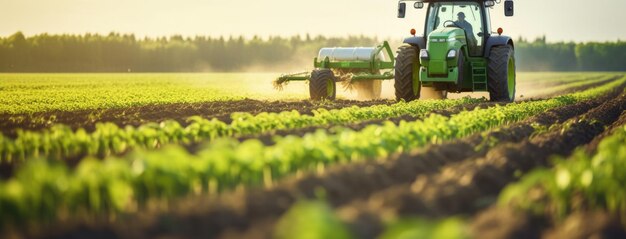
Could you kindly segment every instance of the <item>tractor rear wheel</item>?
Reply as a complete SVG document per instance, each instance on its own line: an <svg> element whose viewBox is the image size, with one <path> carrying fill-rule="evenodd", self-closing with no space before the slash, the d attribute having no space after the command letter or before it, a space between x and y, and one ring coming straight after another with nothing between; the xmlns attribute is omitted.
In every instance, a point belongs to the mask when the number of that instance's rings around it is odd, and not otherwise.
<svg viewBox="0 0 626 239"><path fill-rule="evenodd" d="M330 69L318 69L312 71L311 77L309 83L310 98L313 100L323 100L325 99L330 100L334 100L336 96L336 79L333 73Z"/></svg>
<svg viewBox="0 0 626 239"><path fill-rule="evenodd" d="M404 45L397 50L398 54L396 58L395 73L394 85L396 98L398 100L411 101L420 98L420 90L421 86L418 75L418 72L420 64L418 58L418 54L419 48L411 45Z"/></svg>
<svg viewBox="0 0 626 239"><path fill-rule="evenodd" d="M497 101L510 102L514 101L516 80L514 51L511 45L506 45L504 46L497 46L492 48L489 58L488 69L488 89L491 101Z"/></svg>

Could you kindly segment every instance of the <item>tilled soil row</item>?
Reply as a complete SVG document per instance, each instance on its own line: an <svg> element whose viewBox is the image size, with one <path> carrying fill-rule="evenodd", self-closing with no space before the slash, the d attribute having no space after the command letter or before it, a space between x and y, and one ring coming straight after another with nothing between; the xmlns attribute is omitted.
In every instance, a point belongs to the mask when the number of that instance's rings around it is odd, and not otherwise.
<svg viewBox="0 0 626 239"><path fill-rule="evenodd" d="M359 212L356 216L349 214L352 227L360 238L375 238L379 232L372 231L372 228L381 228L381 215L416 215L434 217L442 217L460 214L470 215L492 203L500 191L508 184L515 181L520 173L525 173L534 168L549 165L548 158L552 155L568 155L577 147L588 143L595 137L603 132L605 128L615 122L626 108L626 93L591 110L566 126L557 128L531 138L527 138L518 143L509 143L501 145L490 150L485 157L467 160L447 165L438 172L418 176L416 180L410 184L399 185L374 194L366 200L353 202L340 210L348 212L354 211ZM485 235L483 231L477 231L475 235L477 239ZM541 231L540 228L533 228L526 232ZM531 235L525 238L534 238L539 235ZM538 222L538 227L547 226ZM492 227L493 230L502 230L498 227Z"/></svg>
<svg viewBox="0 0 626 239"><path fill-rule="evenodd" d="M315 126L285 130L278 130L260 134L235 137L240 141L244 141L250 139L259 139L266 145L271 145L276 144L272 137L279 135L281 136L292 135L302 136L320 129L323 129L331 133L335 133L337 127L350 128L354 130L359 130L373 124L381 124L387 120L394 122L396 124L403 120L408 121L412 121L423 118L422 116L417 117L407 115L388 119L370 120L364 121L357 123L352 123L337 125ZM432 111L431 113L440 114L446 116L458 113L464 110L470 110L476 108L487 108L499 104L503 105L505 103L487 102L482 103L478 103L455 106L449 109ZM9 162L5 161L0 161L0 179L4 179L11 178L16 170L24 162L18 161ZM81 154L62 160L65 164L72 168L78 165L83 158L87 156L86 154ZM195 142L183 145L190 153L194 153L201 149L205 142ZM123 156L132 151L132 149L130 149L123 153L117 154L117 156Z"/></svg>
<svg viewBox="0 0 626 239"><path fill-rule="evenodd" d="M517 82L518 87L519 86L528 86L539 85L544 88L557 86L559 85L585 81L594 80L598 78L595 77L590 79L588 78L582 78L574 80L568 80L548 81L529 81Z"/></svg>
<svg viewBox="0 0 626 239"><path fill-rule="evenodd" d="M67 111L53 111L28 114L0 114L0 133L12 138L16 136L17 129L36 131L46 129L56 124L68 125L72 130L83 128L89 132L94 132L96 123L105 122L110 122L122 127L129 125L136 127L149 122L161 122L167 120L174 120L183 125L187 125L186 119L191 116L200 116L204 118L215 118L227 123L231 121L230 114L237 112L247 112L253 114L264 112L279 112L291 110L295 110L303 114L311 114L312 110L320 108L331 109L337 109L352 106L364 107L382 104L389 105L397 102L393 100L375 100L367 101L345 100L337 100L330 102L318 102L306 100L300 101L264 101L249 99L244 100L191 103L178 103L151 105L122 108ZM615 79L611 79L569 89L552 94L533 98L547 98L557 95L584 90L604 84Z"/></svg>
<svg viewBox="0 0 626 239"><path fill-rule="evenodd" d="M530 137L535 130L531 124L540 124L548 126L554 123L561 122L584 113L621 93L624 86L600 98L554 109L508 127L486 133L479 133L469 137L438 145L432 145L412 154L404 154L383 162L372 161L332 166L324 173L307 175L284 180L274 187L267 189L255 189L223 195L221 198L188 198L177 202L170 212L155 212L139 213L126 220L122 219L123 223L76 227L76 224L68 223L56 228L57 232L47 235L66 236L105 232L109 232L121 237L136 238L148 238L161 236L192 237L214 237L221 234L241 236L233 231L247 231L262 235L259 231L271 232L269 225L300 198L315 198L316 193L320 188L325 190L326 198L335 207L365 198L378 191L398 185L410 185L417 175L435 174L445 165L461 161L465 159L483 156L487 152L489 147L475 147L496 138L499 142L518 142ZM371 232L360 233L364 235L375 235L377 226L375 218L371 220L356 220L354 224L355 228L370 228ZM372 218L364 214L363 218Z"/></svg>
<svg viewBox="0 0 626 239"><path fill-rule="evenodd" d="M334 133L336 132L337 125L331 126L316 126L285 130L278 130L257 135L253 135L238 137L236 138L240 141L255 138L261 140L266 145L274 145L273 137L278 135L283 136L289 135L304 136L305 134L314 132L320 129L326 130L327 132ZM369 120L356 123L338 125L342 128L349 128L353 130L360 130L372 124L381 124L386 121L390 121L397 124L401 121L413 121L422 119L426 116L415 116L405 115L403 116L384 119ZM471 110L477 108L483 109L495 106L496 105L505 105L505 103L495 102L486 102L482 103L477 103L461 105L447 109L431 111L434 114L438 114L449 117L450 116L465 110ZM565 90L557 93L547 95L537 99L528 99L523 101L532 101L541 100L541 98L550 98L555 96L578 92L593 88L611 82L620 78L621 77L613 77L613 78L574 88ZM195 151L197 145L193 145L188 148L192 151Z"/></svg>
<svg viewBox="0 0 626 239"><path fill-rule="evenodd" d="M609 79L588 84L576 87L569 88L558 92L555 92L548 94L540 96L539 98L550 98L561 95L566 94L577 92L596 87L600 86L613 81L619 79L624 76L616 76Z"/></svg>
<svg viewBox="0 0 626 239"><path fill-rule="evenodd" d="M248 99L233 101L224 101L193 103L179 103L141 106L122 108L69 111L55 111L27 114L0 114L0 132L6 136L15 137L16 129L29 130L33 131L45 129L55 124L64 124L75 130L82 127L89 132L95 130L95 125L100 122L110 122L122 127L127 125L138 126L150 122L161 122L167 120L175 120L183 125L187 124L186 119L191 116L200 116L204 118L216 118L227 123L231 121L230 114L236 112L247 112L253 114L264 112L280 112L294 109L302 114L311 114L312 110L321 108L330 109L335 109L353 106L363 107L382 104L388 105L396 102L391 100L373 100L369 101L341 100L322 102L318 102L306 100L289 102L277 101L263 101Z"/></svg>
<svg viewBox="0 0 626 239"><path fill-rule="evenodd" d="M621 225L619 216L604 210L591 210L575 212L568 216L562 221L555 221L546 216L534 215L507 207L492 206L487 209L480 212L470 220L470 234L477 238L494 238L527 239L541 238L552 239L561 239L565 238L570 239L605 238L626 238L626 229Z"/></svg>
<svg viewBox="0 0 626 239"><path fill-rule="evenodd" d="M473 235L480 235L485 238L541 238L613 238L626 238L626 230L620 223L620 216L603 210L599 210L576 212L568 216L563 222L555 222L554 217L550 215L534 215L528 212L524 212L505 206L492 206L487 209L481 211L471 219L471 231ZM608 128L597 136L589 143L584 147L588 153L595 153L599 142L606 137L610 135L618 128L626 125L626 111L623 111L619 118Z"/></svg>
<svg viewBox="0 0 626 239"><path fill-rule="evenodd" d="M479 135L442 145L439 152L435 151L438 146L434 146L422 153L410 156L406 155L390 163L405 163L391 171L389 167L367 176L354 172L343 172L335 177L348 177L342 181L338 179L332 183L316 185L328 190L327 200L335 206L344 204L349 194L354 199L349 205L341 207L340 212L350 223L358 238L374 238L383 230L381 215L416 214L435 217L464 213L471 213L491 203L501 188L514 179L515 171L526 171L536 166L546 164L545 160L552 154L567 154L577 146L589 142L593 137L584 133L598 134L622 112L625 106L626 94L607 103L601 104L622 93L623 86L611 94L596 100L563 107L501 130ZM530 124L546 126L561 122L583 114L588 119L598 119L602 126L594 123L590 120L582 122L574 126L562 136L559 131L529 139L536 130ZM254 223L242 234L234 232L239 229L227 231L225 238L247 237L264 234L263 238L271 236L271 227L267 228L267 223L262 221L260 228ZM505 145L489 150L474 147L482 144L486 141L494 141ZM384 189L369 196L368 200L362 200L367 187ZM318 180L322 180L336 175L322 175ZM443 150L458 150L463 152L447 153ZM271 217L264 220L274 221L278 217ZM539 159L538 163L527 159ZM505 172L497 171L503 169L511 169ZM484 156L488 152L485 159L476 159ZM416 175L421 175L411 183ZM365 172L369 168L360 168ZM579 128L585 132L577 132ZM316 188L309 186L312 191ZM519 166L516 162L523 162Z"/></svg>
<svg viewBox="0 0 626 239"><path fill-rule="evenodd" d="M612 135L615 131L617 129L626 125L626 111L624 112L623 112L619 119L616 121L603 132L592 140L585 148L588 153L595 153L600 142L606 137Z"/></svg>
<svg viewBox="0 0 626 239"><path fill-rule="evenodd" d="M388 121L398 124L402 121L411 121L420 120L431 114L438 114L449 117L450 116L468 110L472 110L478 108L483 109L495 106L496 105L504 105L507 103L495 102L485 102L481 103L474 103L455 106L448 109L436 110L432 111L425 115L416 116L406 115L383 119L368 120L359 122L336 125L313 126L301 128L284 130L276 130L271 132L263 133L259 135L249 135L236 138L240 141L244 141L248 139L259 139L266 145L274 145L273 137L278 136L282 136L293 135L301 137L309 133L312 133L318 130L322 129L332 134L335 134L339 128L346 128L357 131L371 125L381 125Z"/></svg>
<svg viewBox="0 0 626 239"><path fill-rule="evenodd" d="M272 138L277 135L283 136L290 135L302 136L308 133L314 132L320 129L323 129L331 133L335 132L337 126L313 126L309 127L286 130L278 130L258 135L254 135L238 137L238 141L242 141L253 138L257 138L267 145L271 145L274 144ZM349 128L353 130L360 130L372 124L382 124L387 121L390 121L397 124L401 121L413 121L422 119L426 116L415 116L405 115L403 116L384 119L369 120L356 123L339 125L343 128ZM430 113L438 114L449 117L450 116L465 110L471 110L477 108L483 109L495 106L496 105L505 105L505 103L493 102L485 102L483 103L476 103L456 106L448 109L438 110L433 111ZM596 87L613 81L620 78L618 76L613 78L574 88L541 97L542 98L550 98L555 96L577 92ZM523 101L532 101L539 100L541 99L529 99Z"/></svg>

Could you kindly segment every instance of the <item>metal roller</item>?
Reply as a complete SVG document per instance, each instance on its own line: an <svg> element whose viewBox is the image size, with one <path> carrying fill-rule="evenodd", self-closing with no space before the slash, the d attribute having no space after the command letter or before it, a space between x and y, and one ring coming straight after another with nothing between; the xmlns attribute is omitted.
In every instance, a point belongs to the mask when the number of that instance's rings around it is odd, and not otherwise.
<svg viewBox="0 0 626 239"><path fill-rule="evenodd" d="M377 47L335 47L331 48L321 48L318 55L318 59L322 60L328 57L330 61L368 61L372 60L371 56L377 51ZM381 51L376 57L377 60L385 61L385 55Z"/></svg>

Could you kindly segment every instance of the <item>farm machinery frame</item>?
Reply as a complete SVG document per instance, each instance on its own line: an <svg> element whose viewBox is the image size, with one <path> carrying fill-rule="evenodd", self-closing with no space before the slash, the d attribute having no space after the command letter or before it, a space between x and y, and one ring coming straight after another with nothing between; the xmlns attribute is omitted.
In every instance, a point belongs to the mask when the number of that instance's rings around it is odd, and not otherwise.
<svg viewBox="0 0 626 239"><path fill-rule="evenodd" d="M280 76L274 83L278 85L291 81L309 81L309 88L311 99L336 99L336 82L342 82L348 86L356 86L357 94L366 98L379 98L381 93L381 81L393 79L396 99L408 101L419 99L423 90L429 90L437 92L444 96L449 92L489 92L491 101L513 101L515 97L516 76L515 71L514 43L510 37L502 35L502 28L492 33L489 10L502 1L467 0L400 0L398 4L398 18L404 18L406 13L406 2L414 2L414 8L423 9L428 4L425 24L422 36L416 36L415 28L410 30L411 36L404 39L395 57L387 41L376 47L342 47L322 48L314 60L314 70L310 73L289 74ZM513 16L513 0L504 0L504 16Z"/></svg>

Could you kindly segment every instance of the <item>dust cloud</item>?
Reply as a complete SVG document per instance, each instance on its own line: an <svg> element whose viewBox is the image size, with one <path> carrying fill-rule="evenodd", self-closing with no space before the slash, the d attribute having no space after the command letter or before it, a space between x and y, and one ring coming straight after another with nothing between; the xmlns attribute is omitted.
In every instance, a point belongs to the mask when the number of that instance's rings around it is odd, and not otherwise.
<svg viewBox="0 0 626 239"><path fill-rule="evenodd" d="M394 80L385 80L382 82L381 99L388 99L392 100L396 99L395 96ZM337 97L342 98L354 100L370 100L365 98L359 97L355 89L349 90L351 89L341 89L340 84L338 84L338 88ZM421 89L421 95L420 99L444 99L442 92L429 88L425 87Z"/></svg>

